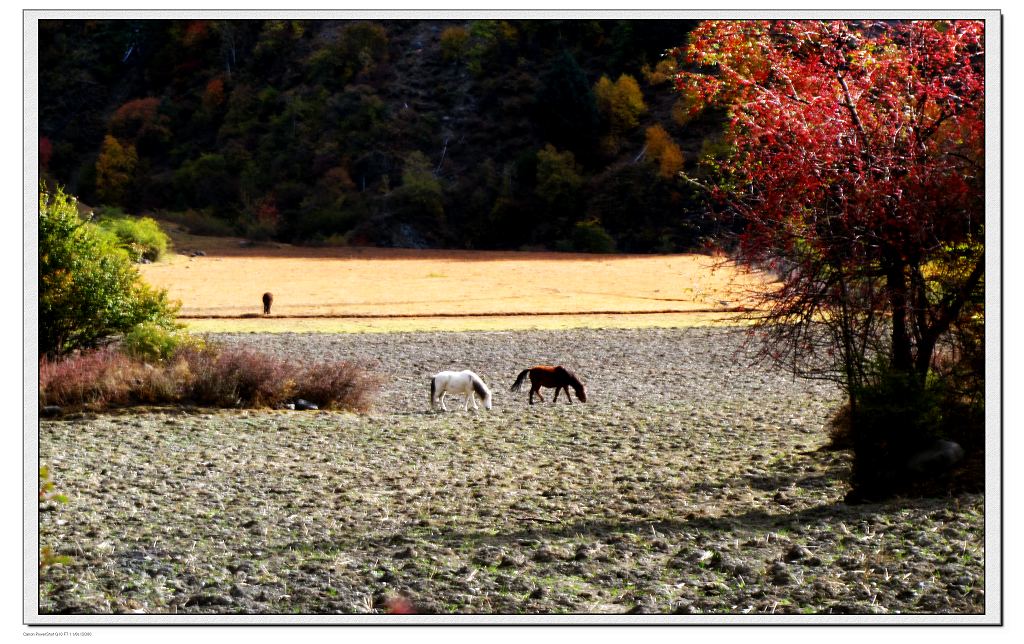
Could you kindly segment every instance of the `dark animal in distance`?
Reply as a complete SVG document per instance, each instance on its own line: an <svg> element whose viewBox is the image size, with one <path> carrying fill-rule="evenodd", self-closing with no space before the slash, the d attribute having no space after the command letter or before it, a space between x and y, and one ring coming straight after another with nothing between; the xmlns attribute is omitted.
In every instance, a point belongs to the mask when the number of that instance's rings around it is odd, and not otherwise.
<svg viewBox="0 0 1024 644"><path fill-rule="evenodd" d="M262 297L263 307L263 311L265 315L269 315L271 311L271 307L273 302L273 295L269 292L265 292Z"/></svg>
<svg viewBox="0 0 1024 644"><path fill-rule="evenodd" d="M528 376L531 382L529 401L532 405L535 393L542 403L543 398L539 391L541 387L555 388L555 394L553 402L557 402L558 393L564 389L570 405L572 401L568 388L572 387L580 402L586 402L587 397L584 385L572 372L561 366L553 366L540 365L521 371L510 390L514 392L519 392Z"/></svg>

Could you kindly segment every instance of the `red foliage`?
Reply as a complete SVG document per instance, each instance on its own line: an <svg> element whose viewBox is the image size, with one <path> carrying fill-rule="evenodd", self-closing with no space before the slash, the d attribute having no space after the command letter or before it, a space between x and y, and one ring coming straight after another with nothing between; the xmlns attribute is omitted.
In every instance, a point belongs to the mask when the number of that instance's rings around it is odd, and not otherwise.
<svg viewBox="0 0 1024 644"><path fill-rule="evenodd" d="M210 110L214 109L222 105L225 100L225 84L223 78L218 76L210 80L206 86L203 98L203 106Z"/></svg>
<svg viewBox="0 0 1024 644"><path fill-rule="evenodd" d="M53 151L52 143L48 137L41 136L39 140L39 165L42 170L47 170Z"/></svg>
<svg viewBox="0 0 1024 644"><path fill-rule="evenodd" d="M757 190L747 204L754 213L743 248L756 254L776 244L779 227L789 229L807 208L837 212L828 222L878 238L879 243L851 246L867 253L886 247L905 257L913 256L935 229L956 229L969 214L980 215L980 168L984 139L984 77L981 63L982 27L978 22L933 23L920 21L883 29L874 38L844 22L781 21L777 22L708 22L699 26L686 53L690 64L716 64L720 77L684 72L676 81L705 104L724 101L735 105L728 133L738 153L727 165L734 177ZM806 241L813 231L802 230L791 238Z"/></svg>
<svg viewBox="0 0 1024 644"><path fill-rule="evenodd" d="M188 23L182 37L182 41L185 46L189 47L201 44L210 36L210 25L208 21L202 20L195 20Z"/></svg>
<svg viewBox="0 0 1024 644"><path fill-rule="evenodd" d="M130 100L117 109L110 119L109 128L112 133L119 138L126 139L133 139L145 128L151 126L159 121L158 110L160 103L160 99L156 97L148 97Z"/></svg>
<svg viewBox="0 0 1024 644"><path fill-rule="evenodd" d="M676 88L685 93L694 112L709 106L728 108L731 117L726 133L735 153L715 168L723 182L708 192L725 200L745 224L738 246L744 260L764 262L783 256L795 267L773 301L778 318L804 318L837 303L854 301L853 286L862 287L859 303L869 312L887 311L894 323L893 364L925 373L935 337L945 331L964 299L930 283L925 266L943 249L959 243L975 247L973 271L968 268L954 289L972 290L983 276L984 174L984 24L976 21L914 21L895 23L788 21L707 21L693 32L687 49L674 51L690 69L676 75Z"/></svg>

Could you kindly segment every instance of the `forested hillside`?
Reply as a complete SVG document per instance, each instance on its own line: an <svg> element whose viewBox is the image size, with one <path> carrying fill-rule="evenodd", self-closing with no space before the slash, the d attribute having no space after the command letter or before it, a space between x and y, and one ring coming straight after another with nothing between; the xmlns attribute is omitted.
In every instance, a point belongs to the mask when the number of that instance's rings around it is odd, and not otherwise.
<svg viewBox="0 0 1024 644"><path fill-rule="evenodd" d="M232 234L297 243L470 248L540 248L589 251L666 252L700 248L710 227L694 194L675 174L717 146L721 114L691 120L669 77L676 61L661 58L665 50L685 43L692 22L667 20L285 21L58 20L40 22L39 57L40 171L91 205L160 215L186 223L194 232Z"/></svg>

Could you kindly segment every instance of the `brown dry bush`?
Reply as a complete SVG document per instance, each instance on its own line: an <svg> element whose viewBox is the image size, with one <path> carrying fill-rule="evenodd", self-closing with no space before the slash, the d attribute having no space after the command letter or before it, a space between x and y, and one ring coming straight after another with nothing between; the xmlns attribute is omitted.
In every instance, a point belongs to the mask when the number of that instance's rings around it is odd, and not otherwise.
<svg viewBox="0 0 1024 644"><path fill-rule="evenodd" d="M131 384L141 378L143 366L110 347L93 350L77 352L63 358L52 360L44 356L40 358L39 371L39 395L41 404L62 406L81 405L114 405L128 403L131 398Z"/></svg>
<svg viewBox="0 0 1024 644"><path fill-rule="evenodd" d="M828 430L830 441L828 448L834 450L853 449L853 440L851 426L850 406L847 402L839 408L827 422L826 427Z"/></svg>
<svg viewBox="0 0 1024 644"><path fill-rule="evenodd" d="M185 345L168 360L152 365L125 355L112 347L82 352L54 361L44 358L40 360L40 404L73 407L83 406L104 407L137 404L173 404L186 402L207 406L234 408L241 407L278 407L300 397L326 408L367 411L382 383L378 375L355 363L344 361L306 366L294 361L285 360L250 350L212 346Z"/></svg>
<svg viewBox="0 0 1024 644"><path fill-rule="evenodd" d="M368 410L383 383L380 377L362 366L348 361L316 364L307 367L301 374L296 387L296 396L313 402L322 408L333 409L339 408L360 411Z"/></svg>
<svg viewBox="0 0 1024 644"><path fill-rule="evenodd" d="M300 369L297 365L250 350L206 348L199 350L186 350L181 353L189 366L191 377L188 389L188 397L197 403L225 407L271 407L281 405L294 396L294 374Z"/></svg>

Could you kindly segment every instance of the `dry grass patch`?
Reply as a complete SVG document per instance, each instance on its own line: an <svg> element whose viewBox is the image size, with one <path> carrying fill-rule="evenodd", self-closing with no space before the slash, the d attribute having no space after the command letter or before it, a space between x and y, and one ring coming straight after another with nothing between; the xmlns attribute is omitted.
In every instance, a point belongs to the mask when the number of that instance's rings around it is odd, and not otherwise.
<svg viewBox="0 0 1024 644"><path fill-rule="evenodd" d="M538 314L576 314L583 317L529 325L507 320L499 328L545 328L581 324L594 315L658 314L720 312L754 306L750 293L764 288L768 277L722 264L721 259L700 255L594 255L567 253L501 252L354 248L303 248L280 244L245 247L235 239L183 238L178 234L174 242L179 251L202 250L205 256L176 255L171 260L141 267L144 278L183 302L181 314L187 318L251 316L262 312L261 295L267 291L275 293L273 317L314 316L341 318L356 316L528 316ZM458 329L498 329L487 320L454 323ZM399 325L402 330L446 328L444 323ZM358 321L352 330L365 330L375 322ZM648 325L638 318L631 325Z"/></svg>

